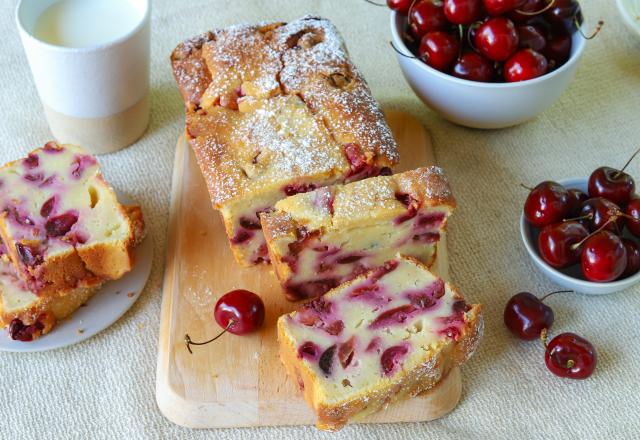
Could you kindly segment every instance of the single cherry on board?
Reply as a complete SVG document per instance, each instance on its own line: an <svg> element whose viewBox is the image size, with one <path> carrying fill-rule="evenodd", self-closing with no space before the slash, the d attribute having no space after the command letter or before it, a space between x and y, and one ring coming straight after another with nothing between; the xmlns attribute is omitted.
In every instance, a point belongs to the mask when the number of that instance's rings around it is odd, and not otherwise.
<svg viewBox="0 0 640 440"><path fill-rule="evenodd" d="M613 281L620 277L624 271L627 265L627 251L620 237L611 232L603 230L595 233L587 239L582 246L581 265L583 274L587 280L597 282L608 282Z"/></svg>
<svg viewBox="0 0 640 440"><path fill-rule="evenodd" d="M475 33L474 42L477 49L481 54L493 61L505 61L515 52L518 46L518 34L512 21L504 17L495 17L489 19L480 26Z"/></svg>
<svg viewBox="0 0 640 440"><path fill-rule="evenodd" d="M535 227L541 228L548 225L559 222L568 216L570 208L568 192L563 186L555 182L550 181L546 181L539 184L531 190L525 202L524 209L524 217Z"/></svg>
<svg viewBox="0 0 640 440"><path fill-rule="evenodd" d="M545 74L548 69L548 63L545 57L538 52L531 49L521 49L508 58L504 65L503 71L504 77L507 82L515 82L524 81L536 78Z"/></svg>
<svg viewBox="0 0 640 440"><path fill-rule="evenodd" d="M624 172L629 165L640 152L638 148L633 154L626 163L623 168L619 170L609 167L601 167L596 169L590 176L588 186L588 190L590 197L605 197L620 206L626 206L633 196L635 189L635 181L630 175Z"/></svg>
<svg viewBox="0 0 640 440"><path fill-rule="evenodd" d="M594 346L587 340L573 333L562 333L553 338L546 346L545 361L547 368L554 374L560 377L575 379L585 379L592 375L597 365L597 355ZM543 341L547 336L543 335Z"/></svg>
<svg viewBox="0 0 640 440"><path fill-rule="evenodd" d="M575 221L569 221L548 225L541 230L538 239L538 248L540 255L546 263L555 268L565 268L570 266L579 262L581 257L581 250L580 246L581 242L587 238L589 233L583 225Z"/></svg>
<svg viewBox="0 0 640 440"><path fill-rule="evenodd" d="M214 309L214 317L216 321L224 330L219 334L210 340L203 342L192 342L189 335L185 335L185 342L188 350L191 352L190 345L204 345L214 341L227 332L237 335L245 335L254 332L263 324L265 316L265 309L264 304L260 297L254 293L243 289L231 291L219 298Z"/></svg>
<svg viewBox="0 0 640 440"><path fill-rule="evenodd" d="M543 302L548 296L558 293L568 293L572 291L558 291L547 294L543 298L539 298L528 292L521 292L513 296L508 302L505 307L504 314L504 322L507 328L517 337L524 340L533 340L540 337L543 329L549 329L552 325L554 321L554 313L552 309Z"/></svg>
<svg viewBox="0 0 640 440"><path fill-rule="evenodd" d="M626 217L626 224L629 231L636 237L640 237L640 198L632 199L628 204L626 209L626 213L628 217Z"/></svg>
<svg viewBox="0 0 640 440"><path fill-rule="evenodd" d="M622 240L627 252L627 264L624 271L621 276L621 278L626 278L636 274L640 269L640 247L636 242L632 240L627 238L623 238Z"/></svg>

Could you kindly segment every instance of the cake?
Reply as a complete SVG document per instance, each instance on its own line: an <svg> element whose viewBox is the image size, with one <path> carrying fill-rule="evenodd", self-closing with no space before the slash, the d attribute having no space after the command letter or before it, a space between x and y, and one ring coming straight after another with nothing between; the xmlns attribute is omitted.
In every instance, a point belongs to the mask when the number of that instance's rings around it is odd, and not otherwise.
<svg viewBox="0 0 640 440"><path fill-rule="evenodd" d="M104 283L104 279L96 279L92 283L66 291L47 295L39 295L29 290L25 282L17 276L14 267L7 254L4 244L0 243L0 327L8 328L9 338L26 342L31 341L51 331L58 321L68 318L94 295ZM132 222L135 240L135 244L141 243L145 233L145 227L140 208L136 206L127 206L125 208Z"/></svg>
<svg viewBox="0 0 640 440"><path fill-rule="evenodd" d="M455 367L465 362L477 348L483 332L483 323L480 305L467 304L456 290L428 270L426 266L411 258L399 256L384 265L335 288L323 296L305 304L297 311L280 317L277 324L280 355L288 374L299 385L307 402L317 415L317 425L320 429L334 431L344 426L347 422L359 420L399 400L414 396L433 387Z"/></svg>
<svg viewBox="0 0 640 440"><path fill-rule="evenodd" d="M350 61L344 44L335 27L327 20L315 17L305 17L290 23L264 23L256 25L239 25L206 33L182 43L173 52L171 58L174 75L186 106L186 137L194 152L208 188L213 207L221 212L232 251L239 263L247 266L270 261L259 218L260 213L267 212L282 198L340 182L348 182L391 172L391 167L398 162L397 146L381 112L361 74Z"/></svg>
<svg viewBox="0 0 640 440"><path fill-rule="evenodd" d="M446 226L447 219L455 205L447 180L440 168L430 166L390 176L379 176L343 185L336 185L289 197L276 203L274 211L261 214L262 226L276 274L288 299L295 300L314 298L372 268L379 266L399 253L416 258L429 267L436 257L438 241Z"/></svg>
<svg viewBox="0 0 640 440"><path fill-rule="evenodd" d="M116 279L131 270L133 262L131 252L135 239L135 231L126 211L118 201L112 188L105 182L95 159L78 146L58 144L51 142L32 152L25 158L8 164L0 169L0 236L5 245L16 275L25 285L28 290L39 296L63 294L77 288L90 287L105 280Z"/></svg>

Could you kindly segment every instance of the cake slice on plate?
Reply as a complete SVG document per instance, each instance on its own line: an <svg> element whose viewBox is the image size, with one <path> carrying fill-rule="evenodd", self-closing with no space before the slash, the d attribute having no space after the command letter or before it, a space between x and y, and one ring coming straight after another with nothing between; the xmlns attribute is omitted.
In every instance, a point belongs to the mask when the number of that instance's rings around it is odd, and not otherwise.
<svg viewBox="0 0 640 440"><path fill-rule="evenodd" d="M258 214L269 210L282 198L339 182L352 181L391 172L390 168L398 162L397 146L381 112L362 76L349 59L341 37L329 21L315 17L305 17L290 23L269 23L235 26L210 32L180 44L171 56L174 75L184 98L186 110L186 137L194 151L208 188L213 206L222 214L231 248L237 261L246 266L268 261L269 257Z"/></svg>
<svg viewBox="0 0 640 440"><path fill-rule="evenodd" d="M414 257L429 266L433 263L437 250L437 244L446 226L447 219L455 205L447 180L440 168L430 166L390 176L380 176L344 185L337 185L286 198L276 203L274 211L261 214L262 224L272 262L279 280L289 300L298 300L316 297L367 270L379 266L399 253Z"/></svg>
<svg viewBox="0 0 640 440"><path fill-rule="evenodd" d="M96 159L77 146L56 144L52 142L32 152L26 158L8 164L0 169L0 235L19 279L25 284L26 288L39 296L64 294L77 288L90 287L105 280L117 279L132 269L133 261L131 252L135 241L134 226L125 209L118 201L112 188L104 181Z"/></svg>
<svg viewBox="0 0 640 440"><path fill-rule="evenodd" d="M435 386L454 367L463 363L473 354L479 343L483 330L481 306L468 304L454 288L432 273L415 259L399 256L393 260L332 290L325 295L306 304L298 311L280 317L278 321L278 336L281 358L288 373L299 385L307 402L317 414L317 426L324 430L338 430L350 421L358 420L396 401L414 396Z"/></svg>
<svg viewBox="0 0 640 440"><path fill-rule="evenodd" d="M60 292L43 295L39 295L29 290L26 283L17 275L3 243L0 243L0 327L8 328L9 337L15 340L26 342L34 340L50 332L58 321L68 318L81 306L87 302L100 288L105 280L93 277L91 282L83 282L84 286ZM145 227L141 209L137 206L125 206L126 210L133 226L134 236L134 244L139 244L145 236Z"/></svg>

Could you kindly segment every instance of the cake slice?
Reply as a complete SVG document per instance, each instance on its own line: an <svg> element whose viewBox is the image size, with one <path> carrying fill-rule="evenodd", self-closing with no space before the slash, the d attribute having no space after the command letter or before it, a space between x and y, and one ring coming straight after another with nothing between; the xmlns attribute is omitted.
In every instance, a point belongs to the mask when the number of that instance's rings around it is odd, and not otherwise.
<svg viewBox="0 0 640 440"><path fill-rule="evenodd" d="M430 272L426 266L411 258L399 256L393 260L332 290L325 295L306 304L298 311L280 317L278 321L278 337L281 358L290 377L298 383L307 402L316 413L318 428L331 431L338 430L350 421L358 420L399 400L412 397L435 386L452 368L465 362L473 353L479 344L483 330L481 306L468 304L454 288Z"/></svg>
<svg viewBox="0 0 640 440"><path fill-rule="evenodd" d="M186 137L194 151L207 185L213 206L222 214L231 248L238 262L246 266L270 261L259 219L259 213L271 210L277 201L288 196L339 182L352 181L391 172L391 167L398 162L397 146L381 112L362 76L349 59L341 37L329 21L315 17L306 17L289 23L269 23L236 26L209 32L180 44L171 55L173 72L185 102L186 112Z"/></svg>
<svg viewBox="0 0 640 440"><path fill-rule="evenodd" d="M45 295L38 295L29 290L25 282L16 275L15 270L7 254L4 244L0 242L0 327L7 328L10 338L25 342L34 340L50 332L58 321L68 318L81 306L87 302L100 288L105 281L101 279L97 279L83 287L79 287L68 291ZM127 206L125 208L132 222L136 245L141 242L145 234L145 227L141 211L138 206Z"/></svg>
<svg viewBox="0 0 640 440"><path fill-rule="evenodd" d="M429 266L433 263L437 250L437 244L446 226L447 219L456 204L441 168L431 167L418 169L390 176L380 176L344 185L337 185L286 198L276 203L274 211L262 214L261 219L270 256L277 276L288 299L295 300L314 298L372 268L379 266L399 253L414 257Z"/></svg>
<svg viewBox="0 0 640 440"><path fill-rule="evenodd" d="M118 201L113 190L104 180L96 160L79 147L71 145L61 145L51 142L40 149L33 151L24 159L9 163L0 169L0 236L5 244L17 275L27 288L38 296L63 294L77 288L89 287L106 280L119 278L133 267L131 251L134 241L134 230L126 211Z"/></svg>

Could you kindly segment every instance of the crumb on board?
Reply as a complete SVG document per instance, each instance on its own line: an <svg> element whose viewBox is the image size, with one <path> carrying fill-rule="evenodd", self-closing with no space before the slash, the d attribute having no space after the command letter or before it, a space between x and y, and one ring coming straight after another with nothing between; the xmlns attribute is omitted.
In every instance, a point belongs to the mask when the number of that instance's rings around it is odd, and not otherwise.
<svg viewBox="0 0 640 440"><path fill-rule="evenodd" d="M78 328L77 330L77 334L80 335L82 335L83 334L85 330L82 328Z"/></svg>
<svg viewBox="0 0 640 440"><path fill-rule="evenodd" d="M140 322L141 323L137 323L138 330L139 328L140 330L144 329L145 325L144 323Z"/></svg>
<svg viewBox="0 0 640 440"><path fill-rule="evenodd" d="M130 298L134 297L136 294L136 292L130 292L126 295Z"/></svg>
<svg viewBox="0 0 640 440"><path fill-rule="evenodd" d="M122 292L119 290L118 290L114 293L117 295L118 295Z"/></svg>

